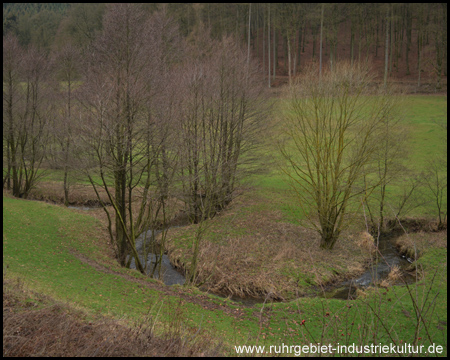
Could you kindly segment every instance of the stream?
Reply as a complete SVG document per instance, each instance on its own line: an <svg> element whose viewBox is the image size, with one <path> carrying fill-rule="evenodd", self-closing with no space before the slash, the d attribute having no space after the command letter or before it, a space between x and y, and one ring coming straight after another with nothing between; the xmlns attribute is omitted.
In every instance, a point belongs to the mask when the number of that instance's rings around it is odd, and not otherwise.
<svg viewBox="0 0 450 360"><path fill-rule="evenodd" d="M393 285L402 285L405 281L409 284L414 282L416 278L402 270L412 262L412 260L399 255L392 243L393 236L385 235L380 237L378 247L380 251L379 260L371 265L362 275L325 288L323 291L317 292L315 296L326 298L341 299L346 300L355 298L356 289L379 283L379 282L388 276L393 266L398 266L402 271L402 275ZM152 230L143 233L136 238L136 248L141 262L146 268L146 272L150 275L156 260L156 255L152 253L148 253L145 260L145 247L147 247L147 253L152 243ZM163 253L161 265L161 279L166 285L185 284L185 277L177 271L171 263L167 255ZM265 299L245 298L241 298L232 296L232 300L251 306L257 303L261 303ZM92 207L82 206L69 206L69 208L81 210L89 210L93 209ZM130 269L136 269L134 257L131 258ZM155 230L153 236L156 237L162 230ZM153 277L159 278L157 268ZM157 251L160 250L159 245L153 243ZM225 295L218 295L222 297L228 297Z"/></svg>
<svg viewBox="0 0 450 360"><path fill-rule="evenodd" d="M355 298L356 289L366 287L370 285L376 284L388 276L393 266L397 266L402 270L412 262L412 260L400 256L391 241L392 236L385 235L380 237L378 247L380 251L379 260L371 265L363 274L355 278L344 281L336 285L334 285L317 295L320 297L346 300ZM172 265L167 255L164 254L162 260L162 280L167 285L184 284L185 278ZM231 296L232 300L251 306L257 303L264 302L264 299L257 299L248 297L242 298ZM143 247L145 236L145 232L136 239L136 248L140 256L141 261L144 265L144 251ZM409 284L415 281L414 277L402 271L402 276L393 285L402 285L405 281ZM149 253L146 260L147 266L147 273L150 274L156 258L155 254ZM147 247L151 244L152 231L150 230L146 234ZM136 269L133 257L130 268ZM157 230L154 235L155 237L162 231ZM157 270L154 277L158 277ZM228 297L225 295L218 295L222 297Z"/></svg>
<svg viewBox="0 0 450 360"><path fill-rule="evenodd" d="M387 235L380 236L378 248L380 252L378 261L370 265L368 269L360 276L342 282L327 289L319 296L327 298L344 299L344 300L353 299L357 289L366 287L370 285L376 284L387 277L393 266L397 266L400 268L402 276L397 280L395 281L393 285L403 285L405 281L409 284L415 282L415 277L405 272L404 269L414 261L412 259L401 257L390 240L394 237Z"/></svg>
<svg viewBox="0 0 450 360"><path fill-rule="evenodd" d="M152 246L152 230L148 230L137 237L135 241L136 247L141 264L145 267L146 265L146 273L150 275L158 255L149 252L150 246ZM161 265L161 271L162 275L161 279L166 285L185 284L185 277L176 270L171 263L167 255L163 253ZM79 206L71 205L67 208L86 211L98 209L100 207L86 206ZM130 269L136 269L135 259L132 257L130 264ZM160 230L155 230L153 236L155 237L162 232ZM154 274L154 278L159 278L159 273L157 268ZM154 244L156 250L159 251L160 249L159 245ZM147 250L147 257L145 260L145 250Z"/></svg>
<svg viewBox="0 0 450 360"><path fill-rule="evenodd" d="M136 238L136 249L138 253L141 264L146 267L146 273L150 276L158 255L148 252L154 241L152 238L152 230L148 231L143 233ZM161 264L161 279L166 285L185 284L185 277L176 270L171 263L167 255L163 253ZM136 269L135 260L133 256L130 265L130 269ZM157 268L154 274L154 278L159 278L159 273ZM154 238L161 232L161 230L154 230ZM153 244L158 251L160 250L159 245ZM147 250L147 257L145 260L145 250Z"/></svg>

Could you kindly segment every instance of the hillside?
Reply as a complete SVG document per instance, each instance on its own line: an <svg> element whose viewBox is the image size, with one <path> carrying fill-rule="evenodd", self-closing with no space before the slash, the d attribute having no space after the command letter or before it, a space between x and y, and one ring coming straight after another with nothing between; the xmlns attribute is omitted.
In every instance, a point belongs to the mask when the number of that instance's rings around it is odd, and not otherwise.
<svg viewBox="0 0 450 360"><path fill-rule="evenodd" d="M331 299L303 298L287 303L266 302L259 304L247 305L200 292L193 288L167 287L132 270L120 268L109 256L96 221L88 215L58 206L36 202L3 197L3 314L3 355L68 355L72 356L85 355L153 354L170 355L236 354L236 346L244 345L305 344L311 342L332 343L341 342L363 344L373 342L386 344L392 341L410 343L417 341L426 346L432 343L445 344L447 328L446 317L447 271L441 271L442 262L446 261L446 247L438 238L445 235L420 238L428 252L420 260L426 275L416 286L402 287L374 288L361 294L357 301L346 301ZM431 310L423 313L419 321L424 327L416 334L413 330L417 324L414 314L416 306ZM414 303L415 291L424 291L418 303ZM367 338L366 332L373 334Z"/></svg>

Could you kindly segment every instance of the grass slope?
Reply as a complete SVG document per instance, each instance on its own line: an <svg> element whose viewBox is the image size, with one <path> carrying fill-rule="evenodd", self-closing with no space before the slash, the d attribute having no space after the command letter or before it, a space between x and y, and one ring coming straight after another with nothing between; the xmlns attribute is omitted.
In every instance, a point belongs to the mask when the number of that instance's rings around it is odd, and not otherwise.
<svg viewBox="0 0 450 360"><path fill-rule="evenodd" d="M377 288L366 292L359 300L347 302L314 298L304 298L288 303L261 304L250 307L212 296L207 296L193 289L176 287L168 288L133 271L120 268L104 251L106 244L102 242L97 222L90 217L61 207L42 203L3 197L3 252L4 274L11 278L21 277L30 289L41 292L79 308L94 316L98 314L121 319L129 323L144 318L149 314L157 324L158 331L163 332L177 322L187 334L195 334L199 331L211 337L211 342L224 342L226 350L235 355L234 345L266 345L322 343L359 344L402 342L428 345L434 343L446 346L447 288L447 273L440 270L446 262L446 248L436 248L421 257L427 276L412 291L413 296L409 296L406 287ZM413 300L417 301L418 309L424 308L418 329ZM438 274L432 283L431 277L436 269Z"/></svg>
<svg viewBox="0 0 450 360"><path fill-rule="evenodd" d="M107 245L98 238L99 229L91 217L71 211L61 207L43 203L4 198L3 211L4 228L3 237L3 261L9 275L22 277L27 285L35 290L43 292L57 299L71 302L94 313L100 313L128 319L137 319L146 315L151 309L157 313L161 307L160 319L170 318L171 312L177 310L177 302L186 302L177 295L175 290L172 296L153 289L152 285L157 287L161 285L140 275L134 271L122 269L99 250ZM186 315L183 319L193 327L200 322L198 316L203 316L205 320L217 324L218 330L230 329L233 317L220 318L220 312L205 310L200 306L189 303L184 306L182 310Z"/></svg>

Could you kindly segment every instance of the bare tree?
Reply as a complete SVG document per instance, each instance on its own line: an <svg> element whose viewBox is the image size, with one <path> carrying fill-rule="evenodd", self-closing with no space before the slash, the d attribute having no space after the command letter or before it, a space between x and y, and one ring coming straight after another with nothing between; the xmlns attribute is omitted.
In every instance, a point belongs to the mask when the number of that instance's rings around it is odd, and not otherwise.
<svg viewBox="0 0 450 360"><path fill-rule="evenodd" d="M12 187L13 195L17 197L26 197L42 175L39 171L45 156L48 134L48 123L52 115L51 89L47 82L49 73L48 62L44 55L33 47L23 51L15 38L9 36L3 39L4 60L3 67L5 85L3 98L4 104L4 117L6 121L4 135L6 139L8 168L4 183L6 179L12 178Z"/></svg>
<svg viewBox="0 0 450 360"><path fill-rule="evenodd" d="M434 39L435 50L436 54L436 59L433 66L434 70L437 80L436 89L440 91L442 87L441 83L442 73L445 73L447 44L447 4L443 3L438 6L431 8L431 13L433 17L432 21L429 25L431 33Z"/></svg>
<svg viewBox="0 0 450 360"><path fill-rule="evenodd" d="M374 163L367 165L367 174L374 176L364 176L365 180L366 188L370 194L365 200L372 200L375 206L378 216L376 220L373 215L369 201L367 204L373 227L382 229L384 225L384 216L388 199L387 194L388 186L404 176L407 171L406 167L402 163L407 156L407 131L402 125L402 120L400 108L400 101L396 93L395 89L387 84L384 91L385 95L385 99L382 110L383 114L380 123L380 130L378 133L378 147L374 156ZM411 192L418 185L413 182ZM409 197L413 194L409 192L403 195ZM371 178L372 184L368 185L370 182L367 178ZM369 168L373 166L373 171Z"/></svg>
<svg viewBox="0 0 450 360"><path fill-rule="evenodd" d="M319 46L320 46L319 73L319 79L321 79L322 75L322 60L323 42L323 31L324 13L324 8L325 4L323 3L322 2L321 10L321 14L320 33L320 41Z"/></svg>
<svg viewBox="0 0 450 360"><path fill-rule="evenodd" d="M190 221L198 225L196 235L193 240L193 254L188 281L195 282L197 275L197 259L206 219L211 218L228 206L235 197L241 181L254 170L258 163L252 150L257 146L260 139L257 135L264 131L266 117L269 108L263 94L264 85L257 76L258 67L252 61L248 61L247 53L228 37L219 42L210 39L206 31L202 31L196 40L195 46L190 49L190 56L183 71L180 84L181 106L183 110L180 114L179 128L180 160L180 181L182 185L182 198L185 202Z"/></svg>
<svg viewBox="0 0 450 360"><path fill-rule="evenodd" d="M85 80L80 90L80 100L84 106L82 134L87 148L87 158L91 162L86 164L89 178L96 191L100 187L106 192L114 210L111 215L105 206L111 229L112 215L115 219L115 235L113 240L120 263L129 267L132 254L138 271L145 272L145 266L141 263L136 249L135 238L144 231L156 226L159 209L166 210L165 206L167 185L168 157L164 155L166 128L159 125L166 123L168 117L159 117L163 112L155 110L161 102L156 96L162 91L161 85L164 81L164 73L170 65L177 39L172 23L166 19L164 15L155 14L149 20L136 4L116 4L108 6L104 19L103 33L93 44L87 57Z"/></svg>
<svg viewBox="0 0 450 360"><path fill-rule="evenodd" d="M367 170L366 165L373 161L379 146L377 139L384 121L389 114L389 97L384 92L376 90L371 91L368 85L371 81L370 70L365 66L357 64L352 66L346 63L337 63L333 72L324 71L320 82L319 71L312 69L306 73L290 91L289 108L286 118L286 128L287 142L280 145L281 152L288 165L283 169L287 175L304 212L308 214L310 222L321 236L320 248L332 249L347 221L351 199L365 190L357 185Z"/></svg>
<svg viewBox="0 0 450 360"><path fill-rule="evenodd" d="M271 22L270 13L270 2L268 5L268 31L267 35L268 47L268 85L269 89L271 86L271 61L270 42L270 26Z"/></svg>
<svg viewBox="0 0 450 360"><path fill-rule="evenodd" d="M447 167L448 163L447 144L447 114L441 118L435 120L436 125L440 128L441 140L437 151L431 159L430 159L425 171L422 175L424 185L431 195L429 197L433 203L434 202L438 220L438 230L444 229L446 227L447 217L447 174L448 170Z"/></svg>
<svg viewBox="0 0 450 360"><path fill-rule="evenodd" d="M386 26L386 32L385 51L385 60L384 79L384 83L385 87L387 85L389 57L389 29L390 19L389 14L391 5L389 4L387 5L386 6L386 16L385 20Z"/></svg>
<svg viewBox="0 0 450 360"><path fill-rule="evenodd" d="M64 203L67 207L69 203L69 188L70 190L69 171L71 168L71 156L74 150L73 145L74 140L73 125L74 120L73 115L74 101L73 97L74 83L79 75L79 67L81 60L81 54L80 50L72 45L68 44L54 54L55 74L59 85L58 100L58 105L60 109L57 113L52 128L52 135L53 139L52 144L54 147L51 155L54 161L53 165L63 169L63 179Z"/></svg>
<svg viewBox="0 0 450 360"><path fill-rule="evenodd" d="M282 29L286 38L286 41L288 53L287 52L288 70L289 84L292 85L292 79L295 74L295 64L296 60L295 58L297 55L295 51L295 40L297 36L297 31L299 23L302 17L302 10L299 4L294 4L282 4L279 11L279 17L282 24Z"/></svg>
<svg viewBox="0 0 450 360"><path fill-rule="evenodd" d="M423 179L425 186L431 194L430 198L434 202L438 220L438 230L442 230L446 227L447 215L447 173L446 169L447 163L443 164L442 159L432 159L423 175Z"/></svg>
<svg viewBox="0 0 450 360"><path fill-rule="evenodd" d="M203 218L213 216L217 212L225 208L234 198L237 187L247 170L251 170L251 164L245 169L242 165L251 163L251 150L257 143L257 132L263 129L268 108L262 96L263 87L256 75L258 69L253 62L248 63L246 55L231 39L227 38L220 42L214 42L206 38L197 41L203 48L192 50L193 57L201 60L190 62L187 66L182 84L183 96L183 112L180 121L180 132L182 148L181 173L184 191L184 198L189 208L189 212L192 222L197 223ZM201 207L211 210L209 214L202 213ZM201 206L199 202L205 202L210 205Z"/></svg>
<svg viewBox="0 0 450 360"><path fill-rule="evenodd" d="M18 172L18 151L17 130L18 126L17 122L18 112L18 101L20 97L20 61L23 55L23 50L20 46L16 37L10 34L3 38L3 140L3 158L7 160L6 173L4 169L4 174L3 187L6 183L8 189L11 189L11 181L13 178L13 187L17 190Z"/></svg>

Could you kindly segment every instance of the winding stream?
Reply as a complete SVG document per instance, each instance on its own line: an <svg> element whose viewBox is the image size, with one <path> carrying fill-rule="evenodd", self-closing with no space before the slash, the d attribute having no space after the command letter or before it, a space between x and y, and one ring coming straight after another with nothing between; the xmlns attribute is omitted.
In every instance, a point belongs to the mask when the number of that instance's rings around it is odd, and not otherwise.
<svg viewBox="0 0 450 360"><path fill-rule="evenodd" d="M379 260L371 265L363 274L355 278L344 281L331 287L317 296L338 299L353 299L357 289L366 287L370 285L376 284L388 276L393 266L397 266L402 270L412 262L412 260L400 256L391 241L391 236L382 236L379 240ZM172 265L167 255L164 254L162 260L162 279L166 285L180 284L184 284L185 278ZM143 233L136 240L136 247L142 263L144 264L144 251L143 246L145 238L148 246L151 244L152 231L148 231L147 234ZM232 296L231 299L251 306L256 303L263 302L265 299L243 298ZM400 285L405 282L412 283L415 281L414 277L402 271L402 277L397 280L395 285ZM150 274L156 258L155 254L149 253L146 260L147 266L147 273ZM135 270L134 257L130 267ZM155 231L154 237L162 231ZM228 297L225 295L218 295L222 297ZM159 277L157 271L155 277Z"/></svg>
<svg viewBox="0 0 450 360"><path fill-rule="evenodd" d="M392 236L380 236L379 243L379 260L371 265L363 274L355 278L344 281L336 285L330 286L323 291L316 294L316 296L327 298L342 299L353 299L357 289L366 287L373 284L376 284L388 276L393 266L397 266L402 270L413 261L407 258L401 257L393 245L391 241ZM141 262L146 268L146 272L150 275L156 260L156 255L152 253L148 253L145 260L145 247L148 251L150 246L154 245L152 238L152 229L136 238L136 248ZM164 253L161 264L162 280L166 285L185 284L185 277L178 272L171 263L168 256ZM265 301L263 299L245 298L231 297L231 299L251 306L252 304ZM402 271L402 277L393 285L400 285L405 283L403 282L412 283L416 280L414 277ZM82 210L90 210L96 208L85 206L68 206L71 208ZM133 256L129 268L136 269L135 261ZM156 237L162 230L155 230L153 236ZM158 269L156 269L154 276L158 278ZM156 248L159 252L160 248L156 244ZM227 297L225 294L220 297Z"/></svg>
<svg viewBox="0 0 450 360"><path fill-rule="evenodd" d="M400 256L392 243L391 238L393 237L384 235L380 237L378 246L379 252L379 258L377 262L370 265L370 267L361 275L352 279L344 281L321 294L320 296L327 298L344 299L353 299L357 288L361 288L378 283L387 277L393 266L397 266L400 268L402 275L393 285L402 285L405 281L409 284L414 282L415 278L411 275L403 271L414 260Z"/></svg>

